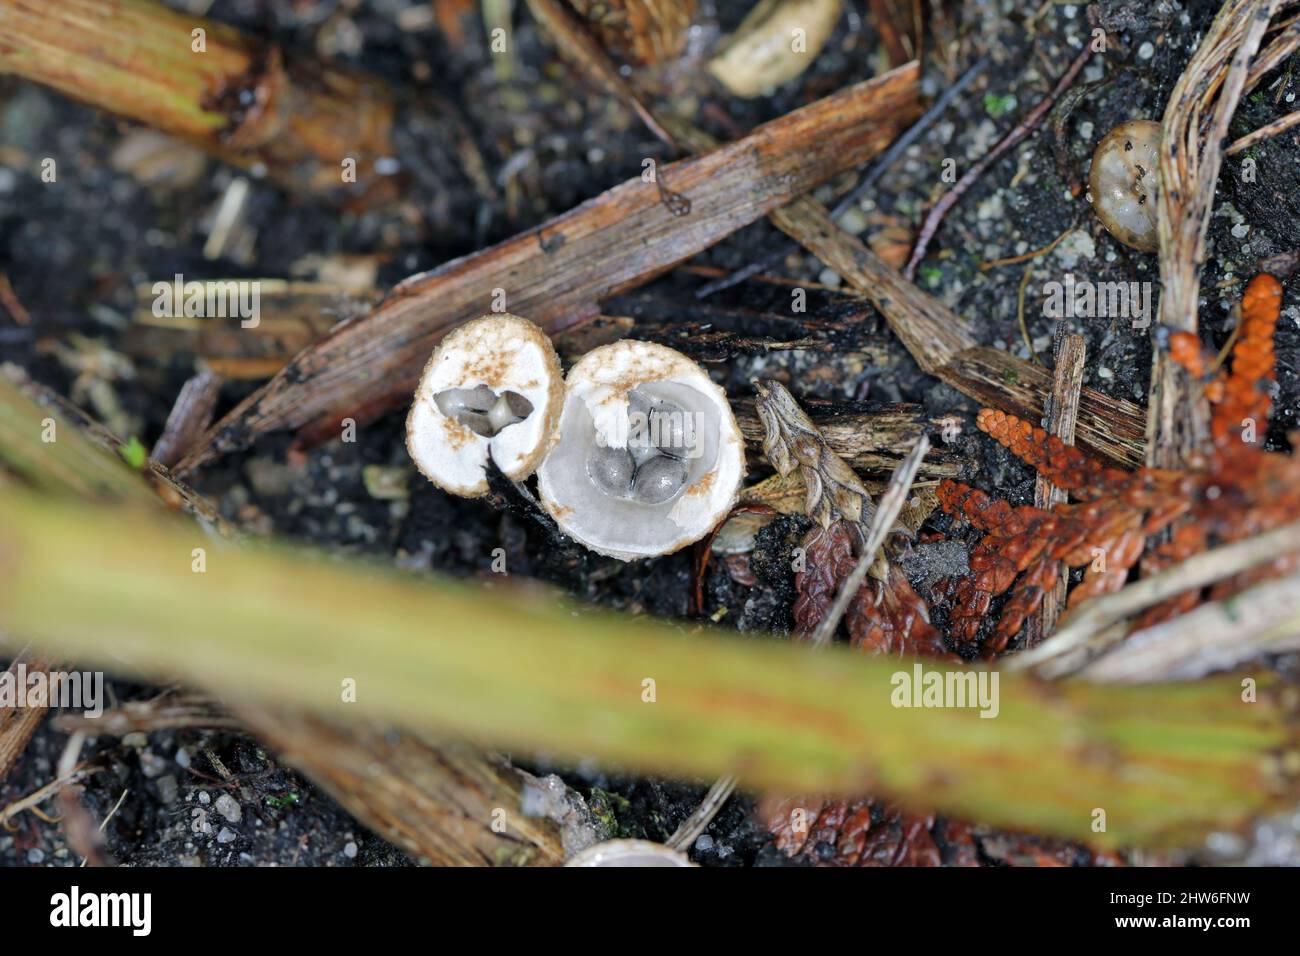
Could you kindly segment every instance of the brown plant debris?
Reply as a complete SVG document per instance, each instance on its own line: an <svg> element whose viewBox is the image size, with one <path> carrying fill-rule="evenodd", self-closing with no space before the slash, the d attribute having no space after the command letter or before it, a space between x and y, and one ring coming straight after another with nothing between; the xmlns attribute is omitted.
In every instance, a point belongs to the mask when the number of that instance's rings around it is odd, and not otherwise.
<svg viewBox="0 0 1300 956"><path fill-rule="evenodd" d="M1074 501L1049 512L1035 506L1013 506L959 482L943 481L938 492L943 510L968 521L985 535L971 552L972 575L952 584L951 638L967 647L974 647L993 597L1014 587L993 631L980 648L989 657L1003 650L1057 579L1059 561L1072 568L1088 567L1068 598L1071 609L1091 597L1120 589L1136 565L1147 576L1221 543L1239 541L1289 522L1300 507L1300 464L1292 456L1263 450L1269 404L1266 386L1273 377L1272 331L1281 306L1281 287L1275 278L1263 273L1248 284L1243 303L1243 333L1234 347L1232 371L1202 384L1215 405L1211 428L1215 440L1211 453L1184 470L1145 468L1132 472L1106 467L1027 421L985 408L978 416L977 426L1072 496ZM1256 583L1300 567L1300 555L1288 552L1261 566L1229 577L1209 589L1210 600L1226 599ZM1158 603L1139 618L1134 629L1146 628L1193 609L1204 599L1201 587ZM1197 377L1206 365L1186 337L1172 340L1173 359ZM1168 540L1150 540L1168 529Z"/></svg>
<svg viewBox="0 0 1300 956"><path fill-rule="evenodd" d="M1207 253L1207 234L1230 124L1239 102L1261 75L1250 69L1274 15L1285 5L1279 0L1226 0L1172 91L1162 121L1159 170L1161 184L1158 222L1161 287L1160 322L1171 332L1196 333L1201 269ZM1195 457L1208 453L1212 440L1208 426L1210 416L1202 393L1194 388L1185 369L1165 350L1155 349L1148 401L1146 465L1170 468L1189 466ZM1272 50L1285 48L1287 39L1281 37L1262 54L1261 63L1270 61Z"/></svg>
<svg viewBox="0 0 1300 956"><path fill-rule="evenodd" d="M915 63L834 94L762 126L740 140L699 156L660 167L652 184L637 177L514 239L402 281L372 315L341 325L324 340L300 353L269 383L238 406L209 432L207 447L180 463L183 472L223 454L246 446L262 434L284 428L305 428L305 441L336 435L342 418L364 422L407 401L432 348L450 328L492 309L494 298L553 332L598 312L597 300L640 284L821 183L877 154L921 112ZM690 203L690 213L664 199L663 188Z"/></svg>
<svg viewBox="0 0 1300 956"><path fill-rule="evenodd" d="M771 380L754 382L758 395L757 412L765 427L764 452L780 476L800 475L806 488L804 511L815 523L801 541L803 567L795 572L796 599L793 610L797 631L808 636L816 633L852 574L867 544L867 528L876 514L876 504L857 475L829 447L815 425L784 386ZM936 656L946 654L941 638L929 621L928 608L902 573L880 552L869 568L870 584L857 590L851 598L846 617L853 645L874 653L913 654ZM907 540L912 534L907 528L893 531L887 540Z"/></svg>
<svg viewBox="0 0 1300 956"><path fill-rule="evenodd" d="M345 204L366 205L394 198L397 182L376 163L394 154L395 95L381 80L336 66L282 56L280 49L226 25L172 10L147 0L0 0L0 68L52 87L67 95L197 144L212 155L245 169L258 168L283 187ZM356 175L349 180L340 175L342 156L354 159Z"/></svg>
<svg viewBox="0 0 1300 956"><path fill-rule="evenodd" d="M687 31L696 8L696 0L568 0L569 4L593 29L608 50L631 64L650 65L675 56L681 51L686 41Z"/></svg>
<svg viewBox="0 0 1300 956"><path fill-rule="evenodd" d="M780 853L795 861L811 865L849 867L971 867L997 865L1055 867L1120 864L1120 860L1112 854L1098 854L1077 843L970 825L942 817L909 813L890 801L868 798L854 801L830 801L791 799L766 801L760 811Z"/></svg>

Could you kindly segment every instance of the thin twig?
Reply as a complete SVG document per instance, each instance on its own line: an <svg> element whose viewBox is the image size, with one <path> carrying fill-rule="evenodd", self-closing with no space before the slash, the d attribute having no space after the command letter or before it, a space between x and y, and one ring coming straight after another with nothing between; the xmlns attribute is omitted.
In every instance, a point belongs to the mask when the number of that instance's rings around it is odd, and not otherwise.
<svg viewBox="0 0 1300 956"><path fill-rule="evenodd" d="M1049 253L1068 235L1075 229L1073 223L1049 243L1041 248L1018 255L984 262L977 267L982 271L986 271L1008 265L1019 264Z"/></svg>
<svg viewBox="0 0 1300 956"><path fill-rule="evenodd" d="M41 804L56 794L66 786L83 778L89 772L90 766L82 765L74 770L70 775L53 780L25 797L11 803L0 811L0 825L4 825L24 811L34 811Z"/></svg>
<svg viewBox="0 0 1300 956"><path fill-rule="evenodd" d="M576 68L616 97L636 115L650 132L676 153L680 151L677 143L646 106L631 85L622 76L610 57L582 23L565 7L554 0L526 0L534 17L551 33L560 51Z"/></svg>
<svg viewBox="0 0 1300 956"><path fill-rule="evenodd" d="M1084 679L1108 682L1144 682L1193 680L1269 654L1275 654L1300 648L1300 576L1295 575L1267 582L1244 592L1227 602L1211 602L1171 620L1135 633L1105 654L1079 654L1082 671ZM1045 666L1051 667L1068 662L1059 659Z"/></svg>
<svg viewBox="0 0 1300 956"><path fill-rule="evenodd" d="M1006 152L1031 134L1046 116L1058 97L1068 89L1093 53L1091 44L1087 44L1053 88L1024 118L1016 127L968 170L934 206L923 223L915 246L903 273L909 280L913 278L916 268L925 256L927 248L947 213L983 174Z"/></svg>
<svg viewBox="0 0 1300 956"><path fill-rule="evenodd" d="M831 212L832 218L837 220L863 197L912 144L916 142L983 70L987 64L987 57L981 57L935 100L934 104L874 162L857 186L836 203ZM717 292L722 291L775 266L801 247L796 243L786 243L779 249L745 266L701 287L695 294L697 299L702 299Z"/></svg>
<svg viewBox="0 0 1300 956"><path fill-rule="evenodd" d="M886 536L891 530L906 501L920 464L929 449L929 438L923 434L892 476L888 487L880 499L867 531L867 540L857 564L844 582L834 602L818 626L811 643L819 647L828 644L849 604L858 591Z"/></svg>
<svg viewBox="0 0 1300 956"><path fill-rule="evenodd" d="M1226 149L1225 154L1229 156L1234 155L1259 143L1275 136L1300 123L1300 111L1296 111L1277 119L1235 141Z"/></svg>
<svg viewBox="0 0 1300 956"><path fill-rule="evenodd" d="M706 829L734 791L738 781L734 776L727 775L716 780L694 812L681 824L666 842L666 846L685 852Z"/></svg>
<svg viewBox="0 0 1300 956"><path fill-rule="evenodd" d="M1018 287L1017 296L1017 322L1027 349L1031 361L1040 366L1043 364L1038 356L1027 327L1024 311L1024 306L1027 288L1033 272L1034 263L1030 262L1026 266Z"/></svg>

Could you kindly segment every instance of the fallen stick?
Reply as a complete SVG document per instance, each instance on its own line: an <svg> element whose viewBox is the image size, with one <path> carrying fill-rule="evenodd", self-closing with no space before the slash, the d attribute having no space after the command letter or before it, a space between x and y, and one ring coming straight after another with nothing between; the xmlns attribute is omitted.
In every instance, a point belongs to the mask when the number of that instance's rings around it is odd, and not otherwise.
<svg viewBox="0 0 1300 956"><path fill-rule="evenodd" d="M921 117L884 152L878 157L856 186L836 203L830 214L836 221L870 191L881 176L936 122L973 80L979 76L987 66L987 57L982 57L941 93ZM696 291L696 297L702 299L731 287L778 264L798 249L798 243L789 243L736 270L724 274Z"/></svg>
<svg viewBox="0 0 1300 956"><path fill-rule="evenodd" d="M33 735L48 711L48 706L25 706L20 708L10 707L0 707L0 784L4 781L10 771L25 750ZM26 674L48 673L58 667L58 659L25 652L17 655L6 672L0 672L1 679L16 680L19 664L24 665Z"/></svg>
<svg viewBox="0 0 1300 956"><path fill-rule="evenodd" d="M760 127L741 140L655 170L652 183L638 178L616 187L530 232L402 282L372 315L343 324L321 342L303 352L263 388L244 401L209 432L209 445L180 464L183 473L276 429L301 428L306 442L334 435L344 417L361 423L408 401L420 371L440 337L460 322L492 310L509 310L531 318L552 333L597 310L597 300L638 285L832 177L878 153L920 112L915 63L831 95Z"/></svg>
<svg viewBox="0 0 1300 956"><path fill-rule="evenodd" d="M1237 139L1225 151L1225 156L1231 156L1250 148L1258 143L1275 136L1300 123L1300 109L1272 121L1256 130Z"/></svg>
<svg viewBox="0 0 1300 956"><path fill-rule="evenodd" d="M1300 577L1292 576L1261 584L1238 595L1230 602L1209 603L1167 622L1129 635L1123 643L1085 665L1080 672L1086 679L1110 682L1141 682L1195 679L1272 655L1300 649Z"/></svg>
<svg viewBox="0 0 1300 956"><path fill-rule="evenodd" d="M278 48L223 24L178 12L147 0L0 0L0 69L49 86L69 96L192 142L220 159L244 169L261 168L270 179L287 188L361 206L396 196L397 181L377 170L375 161L395 156L392 134L396 108L393 95L381 81L340 67L282 56ZM346 159L355 161L355 181L344 180Z"/></svg>
<svg viewBox="0 0 1300 956"><path fill-rule="evenodd" d="M986 405L1031 421L1039 421L1043 416L1052 387L1052 376L1043 368L996 349L980 346L962 352L935 373L949 384ZM1127 467L1139 467L1143 460L1144 414L1140 407L1123 399L1114 398L1091 388L1081 388L1079 398L1076 443L1104 458Z"/></svg>
<svg viewBox="0 0 1300 956"><path fill-rule="evenodd" d="M897 405L874 408L869 411L846 411L835 405L829 409L804 401L803 406L831 450L856 470L887 477L904 458L906 450L928 431L940 432L942 426L917 405ZM734 403L737 422L749 448L760 454L766 431L751 398ZM932 479L958 476L964 463L949 450L935 448L921 465L920 477Z"/></svg>
<svg viewBox="0 0 1300 956"><path fill-rule="evenodd" d="M999 350L977 345L969 321L901 276L855 236L835 224L824 207L806 197L774 213L770 219L870 299L923 370L938 377L980 403L1035 422L1042 417L1052 387L1051 376L1040 367ZM1132 467L1142 465L1146 416L1140 407L1086 387L1081 389L1077 439L1080 445L1113 462Z"/></svg>
<svg viewBox="0 0 1300 956"><path fill-rule="evenodd" d="M1087 344L1081 335L1069 334L1059 340L1056 351L1052 393L1047 415L1047 431L1069 445L1074 444ZM1025 646L1032 647L1053 630L1060 608L1066 600L1069 581L1069 567L1062 563L1055 586L1044 593L1035 621L1035 626L1027 636ZM1035 482L1035 507L1048 509L1068 501L1068 492L1059 488L1046 476L1039 474Z"/></svg>
<svg viewBox="0 0 1300 956"><path fill-rule="evenodd" d="M1197 333L1201 268L1206 256L1206 239L1230 122L1249 80L1251 61L1263 41L1270 20L1282 0L1226 0L1175 86L1164 111L1159 163L1161 187L1158 202L1159 257L1161 282L1160 321L1167 331ZM1146 465L1165 468L1185 467L1194 456L1210 450L1210 407L1201 389L1183 366L1172 360L1166 348L1156 346L1154 350L1148 401Z"/></svg>
<svg viewBox="0 0 1300 956"><path fill-rule="evenodd" d="M210 369L204 368L185 382L176 398L161 435L151 450L150 458L169 467L191 450L204 432L210 426L223 379Z"/></svg>

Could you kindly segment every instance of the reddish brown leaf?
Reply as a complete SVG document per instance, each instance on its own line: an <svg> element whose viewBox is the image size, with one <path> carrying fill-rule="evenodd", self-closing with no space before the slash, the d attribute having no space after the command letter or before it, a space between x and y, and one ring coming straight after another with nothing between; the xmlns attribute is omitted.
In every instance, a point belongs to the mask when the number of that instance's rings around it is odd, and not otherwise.
<svg viewBox="0 0 1300 956"><path fill-rule="evenodd" d="M804 556L804 570L796 572L795 581L797 596L793 610L796 631L801 634L813 634L832 604L841 585L854 568L853 543L848 527L843 521L835 521L826 530L814 525L799 544Z"/></svg>
<svg viewBox="0 0 1300 956"><path fill-rule="evenodd" d="M1281 285L1272 276L1260 275L1247 286L1242 309L1242 336L1234 350L1232 371L1217 379L1213 453L1201 467L1183 472L1146 468L1130 473L1104 466L1024 420L985 408L978 414L979 427L1059 486L1071 490L1079 503L1060 505L1050 513L1030 506L1014 507L958 482L944 481L937 492L942 509L986 533L971 554L971 575L952 587L951 638L962 643L976 639L993 597L1013 589L997 627L981 650L989 657L1002 651L1054 581L1056 562L1088 569L1068 600L1070 607L1122 587L1135 565L1148 574L1216 545L1255 535L1292 520L1300 508L1300 459L1262 450L1269 404L1267 384L1274 378L1273 334L1281 304ZM1293 566L1295 556L1279 556L1279 561L1219 583L1209 595L1217 601ZM1147 611L1138 626L1148 626L1192 609L1202 598L1199 590L1178 595ZM1186 337L1172 341L1173 357L1195 373L1203 371L1205 362ZM1170 540L1148 548L1150 536L1172 527Z"/></svg>

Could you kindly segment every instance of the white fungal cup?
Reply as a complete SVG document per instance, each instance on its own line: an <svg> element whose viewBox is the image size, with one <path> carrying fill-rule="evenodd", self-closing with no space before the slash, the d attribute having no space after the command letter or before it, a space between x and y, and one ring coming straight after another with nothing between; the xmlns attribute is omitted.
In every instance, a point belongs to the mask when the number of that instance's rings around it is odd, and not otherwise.
<svg viewBox="0 0 1300 956"><path fill-rule="evenodd" d="M566 862L566 867L695 867L685 855L662 844L643 840L621 839L599 843L577 854Z"/></svg>
<svg viewBox="0 0 1300 956"><path fill-rule="evenodd" d="M726 396L699 365L675 350L654 343L626 340L592 350L574 365L568 376L557 444L537 470L542 503L564 532L593 551L624 560L671 553L707 535L727 514L735 502L744 474L744 443Z"/></svg>

